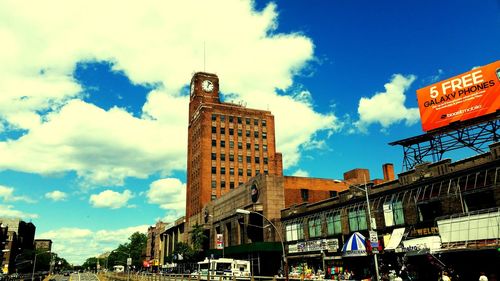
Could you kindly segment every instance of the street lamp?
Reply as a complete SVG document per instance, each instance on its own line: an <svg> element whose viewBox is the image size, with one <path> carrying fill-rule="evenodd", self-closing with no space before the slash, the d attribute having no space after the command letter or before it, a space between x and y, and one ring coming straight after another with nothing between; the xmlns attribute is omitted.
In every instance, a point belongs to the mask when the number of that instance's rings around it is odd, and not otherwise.
<svg viewBox="0 0 500 281"><path fill-rule="evenodd" d="M372 218L371 213L369 201L367 184L366 183L366 179L364 175L364 188L359 187L361 186L353 185L353 187L357 188L357 189L365 192L368 214L369 220L368 218L369 224L369 230L372 231L374 230L372 222ZM376 280L379 281L379 272L377 255L378 254L374 253L374 262L376 274Z"/></svg>
<svg viewBox="0 0 500 281"><path fill-rule="evenodd" d="M37 256L41 254L47 253L47 251L42 251L44 252L36 253L35 254L34 260L33 262L33 266L31 280L34 281L34 276L36 264Z"/></svg>
<svg viewBox="0 0 500 281"><path fill-rule="evenodd" d="M289 280L288 275L288 266L283 239L281 233L271 221L261 213L242 209L236 209L236 213L248 215L252 213L260 216L269 222L270 224L274 229L276 233L277 233L281 243L283 254L284 268L285 276L285 280L287 281Z"/></svg>

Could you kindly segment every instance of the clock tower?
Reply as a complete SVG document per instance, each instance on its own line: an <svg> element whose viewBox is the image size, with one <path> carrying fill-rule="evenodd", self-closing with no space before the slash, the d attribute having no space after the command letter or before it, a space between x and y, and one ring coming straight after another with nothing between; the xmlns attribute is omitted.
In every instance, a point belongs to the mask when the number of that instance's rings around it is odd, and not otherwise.
<svg viewBox="0 0 500 281"><path fill-rule="evenodd" d="M275 151L274 123L274 116L268 111L247 108L241 104L236 104L228 102L221 102L219 93L219 79L217 75L203 72L198 72L193 75L190 85L187 162L187 174L186 221L202 223L203 209L206 204L239 187L258 174L273 174L282 175L281 154Z"/></svg>

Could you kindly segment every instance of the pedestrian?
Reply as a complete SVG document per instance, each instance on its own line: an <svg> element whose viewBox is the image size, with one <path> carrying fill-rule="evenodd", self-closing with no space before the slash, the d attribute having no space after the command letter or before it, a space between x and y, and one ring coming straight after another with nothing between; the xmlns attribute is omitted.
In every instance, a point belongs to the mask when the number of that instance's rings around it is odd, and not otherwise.
<svg viewBox="0 0 500 281"><path fill-rule="evenodd" d="M480 272L480 274L479 281L488 281L488 279L485 274L485 272Z"/></svg>

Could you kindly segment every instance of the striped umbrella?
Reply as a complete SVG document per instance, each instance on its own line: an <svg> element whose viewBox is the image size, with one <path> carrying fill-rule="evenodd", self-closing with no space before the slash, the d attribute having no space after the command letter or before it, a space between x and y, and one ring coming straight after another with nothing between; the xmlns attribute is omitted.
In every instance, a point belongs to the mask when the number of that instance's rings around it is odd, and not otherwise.
<svg viewBox="0 0 500 281"><path fill-rule="evenodd" d="M343 244L342 252L344 256L367 256L365 242L366 244L366 239L363 235L358 232L354 232L344 245Z"/></svg>

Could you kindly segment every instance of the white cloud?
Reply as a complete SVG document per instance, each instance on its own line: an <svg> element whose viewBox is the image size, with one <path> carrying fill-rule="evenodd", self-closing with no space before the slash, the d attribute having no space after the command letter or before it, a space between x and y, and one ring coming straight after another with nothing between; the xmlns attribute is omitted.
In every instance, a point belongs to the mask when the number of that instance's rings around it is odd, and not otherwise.
<svg viewBox="0 0 500 281"><path fill-rule="evenodd" d="M54 190L54 191L49 192L45 194L45 198L50 199L54 201L62 201L66 199L67 199L67 194L64 192L58 190Z"/></svg>
<svg viewBox="0 0 500 281"><path fill-rule="evenodd" d="M359 120L354 124L361 132L366 132L368 126L375 123L378 123L385 129L394 124L404 121L407 126L414 124L419 121L419 113L418 108L407 108L405 105L406 98L405 93L416 78L414 75L404 76L400 74L392 75L391 82L384 84L385 92L376 93L375 95L370 98L364 97L360 99L358 108Z"/></svg>
<svg viewBox="0 0 500 281"><path fill-rule="evenodd" d="M38 218L38 214L33 214L24 212L19 210L15 210L13 205L4 205L0 204L0 217L17 218L27 219L31 219Z"/></svg>
<svg viewBox="0 0 500 281"><path fill-rule="evenodd" d="M88 229L76 228L64 228L56 229L39 234L37 232L36 239L52 239L53 243L53 251L66 259L71 263L77 265L81 265L87 258L97 256L107 251L113 250L120 244L128 242L128 239L133 233L138 232L144 233L147 231L148 225L141 225L113 230L101 230L93 231Z"/></svg>
<svg viewBox="0 0 500 281"><path fill-rule="evenodd" d="M134 197L134 196L130 190L126 190L122 193L117 192L110 190L105 190L98 194L91 195L89 201L93 207L98 208L107 208L116 209L120 208L125 207L130 199Z"/></svg>
<svg viewBox="0 0 500 281"><path fill-rule="evenodd" d="M10 202L23 201L27 203L35 203L36 201L26 196L15 196L14 193L14 189L15 188L11 187L0 185L0 198L4 200Z"/></svg>
<svg viewBox="0 0 500 281"><path fill-rule="evenodd" d="M150 187L146 193L146 197L148 198L148 203L154 204L158 204L161 208L167 210L167 214L162 220L167 222L171 222L177 219L183 215L185 211L186 199L186 184L182 183L179 179L173 178L166 178L155 181L150 184Z"/></svg>
<svg viewBox="0 0 500 281"><path fill-rule="evenodd" d="M295 171L292 176L303 177L309 177L309 172L306 172L308 171L301 169L299 169Z"/></svg>
<svg viewBox="0 0 500 281"><path fill-rule="evenodd" d="M299 33L277 34L278 15L275 4L269 4L261 11L255 11L250 0L240 1L228 0L199 2L195 0L133 2L86 0L74 1L51 0L33 3L28 10L22 3L14 1L0 2L0 40L2 44L0 76L0 119L6 131L22 129L26 132L21 138L0 142L0 168L42 174L75 171L85 182L120 186L126 177L144 178L155 173L166 176L186 168L186 155L187 97L179 93L189 82L193 71L204 69L204 41L206 48L206 70L219 74L223 93L232 93L235 99L245 100L249 107L270 109L276 117L277 148L284 156L285 168L295 165L300 158L301 145L316 141L318 130L336 131L340 124L333 114L320 114L313 109L311 94L304 90L297 94L289 90L294 78L314 59L314 46L310 39ZM119 108L105 110L80 100L85 93L72 75L77 62L112 61L114 70L121 71L135 84L156 85L143 106L143 115L138 118ZM275 89L282 89L287 95L278 95Z"/></svg>

